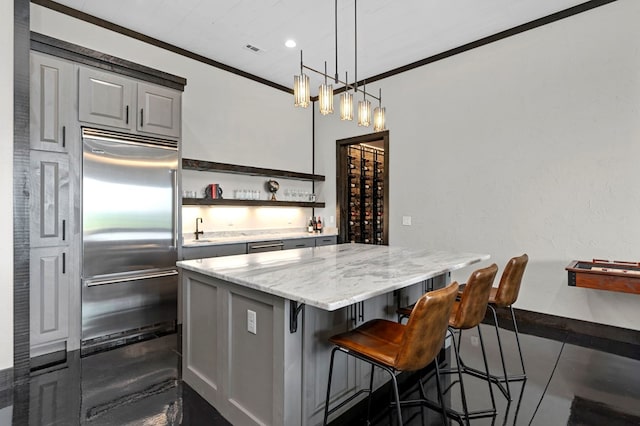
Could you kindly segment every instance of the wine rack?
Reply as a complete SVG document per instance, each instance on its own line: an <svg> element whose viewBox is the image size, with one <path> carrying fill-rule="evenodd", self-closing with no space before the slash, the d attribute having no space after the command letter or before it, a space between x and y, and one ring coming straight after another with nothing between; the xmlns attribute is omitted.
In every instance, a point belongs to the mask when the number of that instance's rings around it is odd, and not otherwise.
<svg viewBox="0 0 640 426"><path fill-rule="evenodd" d="M348 147L347 174L348 241L357 243L374 244L385 244L384 228L386 217L384 198L384 165L384 150L362 145L352 145Z"/></svg>

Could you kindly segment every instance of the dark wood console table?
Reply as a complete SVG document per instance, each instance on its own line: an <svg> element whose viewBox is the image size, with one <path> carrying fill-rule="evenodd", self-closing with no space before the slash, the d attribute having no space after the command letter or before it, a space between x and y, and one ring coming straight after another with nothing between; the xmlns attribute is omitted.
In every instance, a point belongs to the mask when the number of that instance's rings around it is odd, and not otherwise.
<svg viewBox="0 0 640 426"><path fill-rule="evenodd" d="M603 290L640 294L640 262L611 261L599 259L594 259L591 261L574 261L565 268L568 272L568 285L572 286Z"/></svg>

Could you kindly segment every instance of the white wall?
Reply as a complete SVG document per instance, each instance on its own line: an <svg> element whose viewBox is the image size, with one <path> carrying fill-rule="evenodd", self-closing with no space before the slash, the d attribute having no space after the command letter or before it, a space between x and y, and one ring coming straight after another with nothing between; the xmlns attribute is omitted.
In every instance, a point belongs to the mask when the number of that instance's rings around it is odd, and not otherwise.
<svg viewBox="0 0 640 426"><path fill-rule="evenodd" d="M0 100L0 197L3 201L0 205L0 234L3 242L0 246L0 300L0 370L13 367L13 220L13 76L13 42L14 38L13 11L13 2L5 2L4 10L0 17L0 44Z"/></svg>
<svg viewBox="0 0 640 426"><path fill-rule="evenodd" d="M529 310L640 330L640 296L568 287L565 267L573 260L597 258L638 261L640 194L638 187L640 180L640 31L640 1L622 0L379 82L386 102L390 137L390 244L485 252L501 267L512 256L529 253L530 262L516 307ZM342 123L336 117L317 117L318 173L334 174L335 140L361 133L360 129ZM400 225L403 214L412 216L412 227ZM471 268L453 277L465 281ZM334 188L325 188L328 199L335 199ZM336 208L332 204L325 215Z"/></svg>

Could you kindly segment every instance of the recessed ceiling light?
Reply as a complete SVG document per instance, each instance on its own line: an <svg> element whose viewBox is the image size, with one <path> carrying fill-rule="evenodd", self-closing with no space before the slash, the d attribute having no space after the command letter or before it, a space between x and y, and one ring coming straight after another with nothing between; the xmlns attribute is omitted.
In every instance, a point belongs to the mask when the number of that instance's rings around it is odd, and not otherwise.
<svg viewBox="0 0 640 426"><path fill-rule="evenodd" d="M296 47L296 42L294 40L290 39L285 42L285 46L289 48L293 48Z"/></svg>

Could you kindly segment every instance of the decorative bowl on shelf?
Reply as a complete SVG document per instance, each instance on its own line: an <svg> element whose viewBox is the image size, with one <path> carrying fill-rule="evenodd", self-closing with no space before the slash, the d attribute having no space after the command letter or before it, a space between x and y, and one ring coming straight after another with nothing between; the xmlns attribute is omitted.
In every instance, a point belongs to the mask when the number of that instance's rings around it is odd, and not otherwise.
<svg viewBox="0 0 640 426"><path fill-rule="evenodd" d="M268 180L265 185L268 192L272 193L270 201L276 201L276 193L279 189L279 184L277 181L273 180Z"/></svg>

